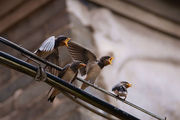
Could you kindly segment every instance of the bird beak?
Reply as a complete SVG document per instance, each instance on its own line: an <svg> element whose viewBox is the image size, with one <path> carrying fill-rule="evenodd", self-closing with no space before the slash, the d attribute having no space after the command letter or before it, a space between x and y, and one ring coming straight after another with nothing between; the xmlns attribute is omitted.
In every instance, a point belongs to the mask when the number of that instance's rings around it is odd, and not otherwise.
<svg viewBox="0 0 180 120"><path fill-rule="evenodd" d="M68 47L68 42L69 42L71 38L67 38L64 42L65 46Z"/></svg>
<svg viewBox="0 0 180 120"><path fill-rule="evenodd" d="M112 64L112 60L115 58L111 57L110 57L108 62L110 63L108 64Z"/></svg>
<svg viewBox="0 0 180 120"><path fill-rule="evenodd" d="M86 67L86 64L82 63L80 63L79 66L79 68L84 67Z"/></svg>
<svg viewBox="0 0 180 120"><path fill-rule="evenodd" d="M127 85L128 87L132 87L132 84L128 83Z"/></svg>

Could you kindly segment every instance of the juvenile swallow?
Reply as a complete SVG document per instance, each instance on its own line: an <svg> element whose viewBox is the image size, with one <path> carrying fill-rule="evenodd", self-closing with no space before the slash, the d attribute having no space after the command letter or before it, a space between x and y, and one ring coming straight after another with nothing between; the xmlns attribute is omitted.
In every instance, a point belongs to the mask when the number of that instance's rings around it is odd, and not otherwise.
<svg viewBox="0 0 180 120"><path fill-rule="evenodd" d="M127 88L128 88L132 86L133 85L125 81L121 81L121 82L113 87L112 90L118 97L124 97L124 101L126 98L128 93Z"/></svg>
<svg viewBox="0 0 180 120"><path fill-rule="evenodd" d="M70 39L70 38L60 35L59 37L55 38L55 36L52 36L45 40L41 45L34 53L38 56L44 58L45 58L51 54L56 50L57 50L58 47L66 45L64 46L68 47L68 43Z"/></svg>
<svg viewBox="0 0 180 120"><path fill-rule="evenodd" d="M82 68L86 66L87 65L79 61L75 61L70 64L68 64L62 69L64 70L60 71L58 77L66 81L66 82L73 83L73 82L76 78L78 73L78 69ZM56 94L57 96L60 92L58 89L54 88L53 88L52 92L49 98L48 99L49 102L53 102L55 97L56 97Z"/></svg>
<svg viewBox="0 0 180 120"><path fill-rule="evenodd" d="M110 64L112 64L113 57L108 56L104 56L99 59L101 60L97 60L97 59L96 55L87 49L73 42L69 42L69 47L67 48L71 55L71 57L75 60L81 61L82 62L86 64L86 67L80 69L80 72L82 76L86 74L87 74L85 80L93 84L94 84L96 79L100 73L102 69L106 66ZM88 87L88 85L83 83L81 87L82 91L83 90Z"/></svg>
<svg viewBox="0 0 180 120"><path fill-rule="evenodd" d="M70 39L71 38L69 38L65 36L60 35L59 37L55 38L55 36L52 36L45 40L41 45L34 53L38 56L43 58L57 65L59 65L59 52L58 48L61 46L65 46L68 47L68 43ZM48 71L53 74L57 76L58 74L58 70L53 68L49 66L48 67ZM43 68L39 67L38 72L39 73L44 73L44 72ZM43 75L37 74L35 78L39 78L43 76L45 75ZM31 62L32 60L30 58L25 62Z"/></svg>

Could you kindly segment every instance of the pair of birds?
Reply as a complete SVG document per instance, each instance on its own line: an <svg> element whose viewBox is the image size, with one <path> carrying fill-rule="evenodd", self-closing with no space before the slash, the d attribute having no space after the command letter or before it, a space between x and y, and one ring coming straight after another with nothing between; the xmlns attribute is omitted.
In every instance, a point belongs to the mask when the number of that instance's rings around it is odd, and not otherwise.
<svg viewBox="0 0 180 120"><path fill-rule="evenodd" d="M101 57L98 61L96 55L87 49L81 46L76 43L70 41L70 38L69 38L65 36L60 36L56 38L54 37L56 36L51 36L43 42L41 46L34 52L37 56L41 57L50 61L57 65L59 65L59 59L60 59L64 56L59 56L59 52L64 52L58 50L59 47L66 46L66 48L70 54L73 59L73 62L70 64L65 65L62 70L63 71L59 71L55 69L48 66L48 71L53 74L56 75L67 82L73 83L73 82L76 78L79 70L82 76L86 75L86 76L85 80L93 84L100 73L101 70L106 66L112 64L113 57L107 56L105 56ZM55 88L53 88L51 93L48 99L48 101L53 102L55 97L61 92ZM88 85L83 83L81 87L82 90L86 89L88 86ZM119 90L121 89L116 89Z"/></svg>

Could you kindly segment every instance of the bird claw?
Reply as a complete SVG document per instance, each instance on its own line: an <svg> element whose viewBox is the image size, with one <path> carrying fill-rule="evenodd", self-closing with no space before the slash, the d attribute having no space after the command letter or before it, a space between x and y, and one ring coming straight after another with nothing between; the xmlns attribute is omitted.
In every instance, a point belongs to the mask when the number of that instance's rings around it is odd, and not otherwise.
<svg viewBox="0 0 180 120"><path fill-rule="evenodd" d="M39 65L35 78L36 81L45 81L47 79L47 75L44 69L45 68L43 68L40 66Z"/></svg>
<svg viewBox="0 0 180 120"><path fill-rule="evenodd" d="M116 95L116 101L120 98L119 95Z"/></svg>
<svg viewBox="0 0 180 120"><path fill-rule="evenodd" d="M123 99L125 101L127 97L126 95Z"/></svg>
<svg viewBox="0 0 180 120"><path fill-rule="evenodd" d="M120 98L121 99L124 101L126 100L126 96L123 98L120 97L120 95L117 95L116 98L116 100Z"/></svg>

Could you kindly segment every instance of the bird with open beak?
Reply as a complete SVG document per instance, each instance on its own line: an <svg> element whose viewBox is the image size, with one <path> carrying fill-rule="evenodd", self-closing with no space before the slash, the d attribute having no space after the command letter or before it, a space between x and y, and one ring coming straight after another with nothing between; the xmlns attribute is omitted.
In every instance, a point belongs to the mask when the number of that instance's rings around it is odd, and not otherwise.
<svg viewBox="0 0 180 120"><path fill-rule="evenodd" d="M69 38L65 36L60 35L59 37L55 38L55 36L52 36L45 40L41 45L34 53L38 56L44 58L48 57L50 55L55 51L57 51L57 48L61 46L65 46L68 47L68 43L70 39L71 38Z"/></svg>
<svg viewBox="0 0 180 120"><path fill-rule="evenodd" d="M62 46L64 46L68 47L68 43L70 40L71 39L65 36L61 35L56 38L54 37L56 36L52 36L45 40L41 45L34 53L38 56L47 60L57 65L59 65L59 52L58 48ZM38 70L37 73L37 74L35 78L35 79L39 80L39 78L44 78L46 79L44 72L44 67L43 69L40 65ZM49 66L48 67L48 72L49 72L57 76L58 74L58 70L53 68ZM31 58L28 58L27 62L32 62Z"/></svg>
<svg viewBox="0 0 180 120"><path fill-rule="evenodd" d="M96 79L100 73L103 68L108 65L112 64L113 57L108 56L104 56L99 59L101 60L97 60L97 59L96 55L92 53L92 52L85 48L81 46L76 43L72 42L69 42L69 47L67 48L71 55L71 57L75 60L81 61L82 62L86 64L86 67L80 69L80 72L82 76L86 74L86 76L85 80L93 84L94 84ZM81 87L82 90L86 89L88 86L87 84L83 83Z"/></svg>
<svg viewBox="0 0 180 120"><path fill-rule="evenodd" d="M65 36L60 35L59 37L55 38L55 36L52 36L45 40L38 49L34 52L36 55L40 57L45 58L51 54L56 50L57 50L57 48L61 46L65 46L68 47L68 43L70 39L71 38L69 38Z"/></svg>
<svg viewBox="0 0 180 120"><path fill-rule="evenodd" d="M125 81L121 81L121 82L113 87L112 90L117 96L118 97L124 97L124 101L126 98L128 93L127 88L131 87L133 85Z"/></svg>
<svg viewBox="0 0 180 120"><path fill-rule="evenodd" d="M73 82L76 78L78 73L78 69L82 68L86 66L87 65L79 61L75 61L70 64L67 64L59 74L58 77L66 81L66 82L73 83ZM60 92L58 89L54 88L53 87L52 92L49 97L48 100L49 102L53 102L55 97L56 97L56 94L57 96Z"/></svg>

